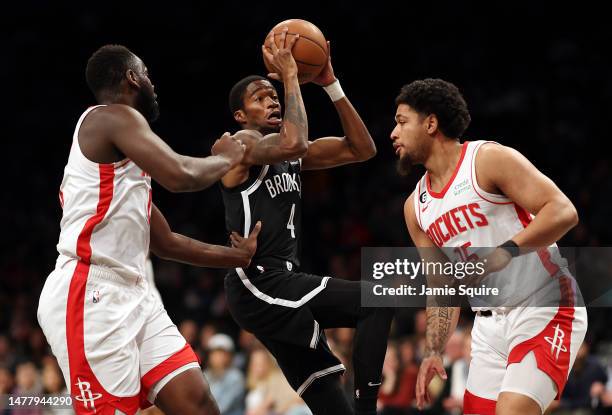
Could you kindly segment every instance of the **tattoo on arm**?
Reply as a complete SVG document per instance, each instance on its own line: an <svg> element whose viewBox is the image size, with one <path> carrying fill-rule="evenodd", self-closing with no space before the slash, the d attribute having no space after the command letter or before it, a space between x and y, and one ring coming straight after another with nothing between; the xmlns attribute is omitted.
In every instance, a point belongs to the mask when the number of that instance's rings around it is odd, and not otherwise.
<svg viewBox="0 0 612 415"><path fill-rule="evenodd" d="M303 101L299 90L297 93L287 92L285 99L286 103L286 107L284 117L284 122L292 124L298 129L298 137L300 141L307 141L307 117Z"/></svg>
<svg viewBox="0 0 612 415"><path fill-rule="evenodd" d="M452 322L457 310L451 307L427 307L426 314L427 327L426 336L426 346L425 355L428 356L434 354L441 354L451 333Z"/></svg>

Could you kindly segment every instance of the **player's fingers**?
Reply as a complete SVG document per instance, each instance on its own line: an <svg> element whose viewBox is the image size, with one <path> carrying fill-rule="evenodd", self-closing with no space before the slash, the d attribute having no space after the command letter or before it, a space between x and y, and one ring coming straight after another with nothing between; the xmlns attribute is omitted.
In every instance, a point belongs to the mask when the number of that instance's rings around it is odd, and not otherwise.
<svg viewBox="0 0 612 415"><path fill-rule="evenodd" d="M447 375L443 367L441 366L436 365L435 367L434 365L434 369L441 378L445 380L447 379Z"/></svg>
<svg viewBox="0 0 612 415"><path fill-rule="evenodd" d="M268 37L267 41L271 51L272 55L276 55L278 52L278 48L275 42L275 33L273 32L271 32Z"/></svg>
<svg viewBox="0 0 612 415"><path fill-rule="evenodd" d="M269 48L268 48L264 45L262 45L262 51L264 58L268 63L272 63L274 58L273 54L271 53Z"/></svg>
<svg viewBox="0 0 612 415"><path fill-rule="evenodd" d="M251 232L249 236L250 237L257 238L257 237L261 230L261 221L258 221Z"/></svg>
<svg viewBox="0 0 612 415"><path fill-rule="evenodd" d="M282 49L286 48L286 41L288 29L289 28L285 27L282 29L280 43L280 49Z"/></svg>
<svg viewBox="0 0 612 415"><path fill-rule="evenodd" d="M300 35L299 34L295 34L297 35L291 37L289 40L287 47L287 49L292 50L293 48L293 47L299 38Z"/></svg>
<svg viewBox="0 0 612 415"><path fill-rule="evenodd" d="M423 390L424 380L424 376L419 376L417 380L416 391L417 405L421 410L423 403L423 394L424 388Z"/></svg>

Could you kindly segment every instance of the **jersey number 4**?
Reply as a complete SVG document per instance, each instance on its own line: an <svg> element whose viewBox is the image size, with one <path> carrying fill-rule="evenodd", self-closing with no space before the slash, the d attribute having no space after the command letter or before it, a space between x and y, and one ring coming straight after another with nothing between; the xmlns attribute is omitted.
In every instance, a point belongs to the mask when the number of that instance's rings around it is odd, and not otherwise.
<svg viewBox="0 0 612 415"><path fill-rule="evenodd" d="M291 237L294 238L295 238L295 227L293 223L295 210L295 202L292 206L290 215L289 220L287 224L287 230L288 228L291 232Z"/></svg>

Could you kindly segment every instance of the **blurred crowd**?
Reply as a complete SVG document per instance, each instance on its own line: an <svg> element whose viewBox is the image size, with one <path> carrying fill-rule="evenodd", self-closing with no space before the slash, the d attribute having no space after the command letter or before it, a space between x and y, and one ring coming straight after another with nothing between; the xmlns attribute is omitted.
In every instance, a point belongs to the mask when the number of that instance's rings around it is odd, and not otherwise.
<svg viewBox="0 0 612 415"><path fill-rule="evenodd" d="M178 328L200 358L204 373L223 415L310 415L310 411L301 399L290 387L272 356L251 333L219 321L201 324L194 320L188 319L178 322ZM425 310L414 310L399 314L393 325L383 368L383 380L379 394L378 407L379 415L460 415L470 360L470 333L472 316L469 310L464 310L457 329L447 343L443 357L447 379L434 378L428 390L433 402L425 410L419 411L415 405L415 387L419 364L424 352L426 323ZM21 328L27 332L26 343L17 343L10 335L0 334L0 397L48 394L59 395L67 393L65 383L56 361L51 355L40 328ZM599 344L601 351L595 355L591 349L591 340L587 339L580 349L561 400L553 403L548 412L559 415L596 415L612 413L612 343ZM352 328L326 329L326 337L331 348L345 366L347 371L341 378L344 391L350 402L353 398ZM71 410L40 407L16 411L0 405L0 415L17 414L37 415L71 413ZM163 413L153 407L141 412L147 415L159 415ZM410 328L403 326L408 320Z"/></svg>

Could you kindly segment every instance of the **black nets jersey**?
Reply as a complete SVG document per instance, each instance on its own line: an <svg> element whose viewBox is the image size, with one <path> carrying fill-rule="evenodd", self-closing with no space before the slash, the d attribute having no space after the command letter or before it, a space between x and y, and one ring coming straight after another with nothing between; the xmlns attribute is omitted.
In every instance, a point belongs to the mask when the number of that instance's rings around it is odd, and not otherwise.
<svg viewBox="0 0 612 415"><path fill-rule="evenodd" d="M237 187L229 189L221 184L222 194L225 207L225 219L227 232L235 231L246 238L258 220L262 222L262 228L258 238L258 248L251 262L256 263L260 262L265 263L269 260L276 262L283 261L289 270L299 267L299 238L301 234L301 183L300 174L301 160L296 160L261 166L255 166L251 167L248 180Z"/></svg>

